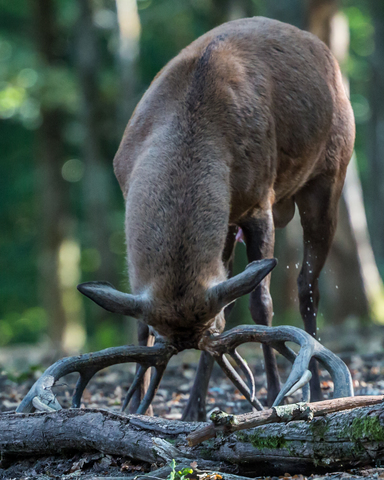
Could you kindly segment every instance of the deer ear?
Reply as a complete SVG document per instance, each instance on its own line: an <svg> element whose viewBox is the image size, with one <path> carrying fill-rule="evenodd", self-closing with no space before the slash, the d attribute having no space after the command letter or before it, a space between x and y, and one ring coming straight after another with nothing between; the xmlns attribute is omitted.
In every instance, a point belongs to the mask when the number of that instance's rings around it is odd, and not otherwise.
<svg viewBox="0 0 384 480"><path fill-rule="evenodd" d="M255 261L247 265L246 269L241 273L213 287L208 290L208 296L209 300L212 304L212 309L216 312L215 315L220 312L222 308L233 302L238 298L253 291L260 283L271 271L277 265L277 259L265 259L263 260Z"/></svg>
<svg viewBox="0 0 384 480"><path fill-rule="evenodd" d="M136 318L142 316L144 308L144 302L140 297L118 291L114 286L107 282L96 282L89 282L80 284L76 287L80 292L108 311Z"/></svg>

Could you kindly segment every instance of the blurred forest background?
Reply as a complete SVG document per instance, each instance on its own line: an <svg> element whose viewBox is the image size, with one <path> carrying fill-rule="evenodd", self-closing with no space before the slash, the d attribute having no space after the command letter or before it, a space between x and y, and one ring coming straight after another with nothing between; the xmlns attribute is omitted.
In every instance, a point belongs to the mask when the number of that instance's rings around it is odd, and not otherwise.
<svg viewBox="0 0 384 480"><path fill-rule="evenodd" d="M341 64L350 93L357 125L356 147L340 209L340 221L334 247L321 278L320 326L348 322L363 325L384 322L384 124L384 2L379 0L177 0L0 0L0 7L0 304L0 347L21 343L51 342L57 351L93 350L134 341L135 321L105 312L76 292L77 282L105 279L126 292L129 288L125 258L123 198L113 173L112 161L127 122L135 106L157 72L184 47L202 34L225 21L248 16L261 15L278 19L312 31L329 44ZM287 229L277 232L276 255L280 262L273 275L272 286L276 324L287 323L302 326L297 301L296 279L301 263L302 239L300 221L296 217ZM232 312L231 324L251 323L246 298ZM235 271L241 271L246 266L245 249L240 243L237 247Z"/></svg>

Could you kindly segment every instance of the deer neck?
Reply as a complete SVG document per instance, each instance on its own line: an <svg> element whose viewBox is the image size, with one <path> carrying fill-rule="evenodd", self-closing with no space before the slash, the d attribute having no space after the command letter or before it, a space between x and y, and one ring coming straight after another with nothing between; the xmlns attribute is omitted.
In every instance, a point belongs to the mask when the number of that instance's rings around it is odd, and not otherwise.
<svg viewBox="0 0 384 480"><path fill-rule="evenodd" d="M153 301L176 302L182 298L198 296L213 283L222 281L226 276L221 257L225 242L228 227L229 211L229 170L212 149L202 148L198 151L185 147L161 152L155 151L148 153L137 161L131 179L127 199L126 231L128 246L128 258L131 286L134 293L146 291L153 297Z"/></svg>

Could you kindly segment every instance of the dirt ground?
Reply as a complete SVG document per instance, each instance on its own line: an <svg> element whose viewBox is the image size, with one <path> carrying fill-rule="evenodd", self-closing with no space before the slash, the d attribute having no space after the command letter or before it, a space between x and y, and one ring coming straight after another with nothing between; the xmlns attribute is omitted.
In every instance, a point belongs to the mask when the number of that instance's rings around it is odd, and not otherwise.
<svg viewBox="0 0 384 480"><path fill-rule="evenodd" d="M0 479L51 479L132 478L151 472L156 477L154 470L162 466L131 462L129 458L93 453L85 454L75 452L71 455L63 455L35 458L3 458L0 467ZM187 401L194 377L197 357L195 353L189 352L179 358L172 359L153 404L154 414L166 418L176 420L180 418ZM119 411L126 392L133 377L134 365L117 365L101 371L90 383L83 396L83 405L88 407L105 408ZM345 352L340 355L347 364L352 374L356 395L384 395L384 351L374 351L378 348L366 349L364 342L363 351ZM19 369L16 373L14 367L4 368L0 374L0 412L13 411L36 379L44 371L41 366L34 365ZM251 410L244 398L223 375L219 368L215 367L209 389L207 403L207 414L217 407L229 413L243 413ZM303 476L298 472L291 472L279 477L253 477L268 479L322 479L341 479L384 478L384 469L377 465L368 465L365 469L343 472L335 472L324 475ZM254 372L258 397L265 405L266 397L265 378L260 349L246 346L242 352ZM57 397L63 408L70 407L71 395L77 376L73 374L64 378L56 388ZM326 371L322 371L322 387L325 398L332 396L333 384ZM290 367L283 359L279 359L279 368L283 379L287 377ZM207 475L199 480L221 480ZM294 398L290 398L290 402L300 401L299 391ZM373 339L377 339L377 334L373 333Z"/></svg>

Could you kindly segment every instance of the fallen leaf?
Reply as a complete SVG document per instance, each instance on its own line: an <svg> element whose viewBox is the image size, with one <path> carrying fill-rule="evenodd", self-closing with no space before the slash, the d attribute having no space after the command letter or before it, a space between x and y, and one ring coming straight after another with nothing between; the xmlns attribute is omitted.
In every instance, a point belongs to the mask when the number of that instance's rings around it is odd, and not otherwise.
<svg viewBox="0 0 384 480"><path fill-rule="evenodd" d="M125 471L129 472L138 471L144 471L143 467L140 465L134 465L128 460L129 461L125 461L121 466L120 471Z"/></svg>

